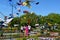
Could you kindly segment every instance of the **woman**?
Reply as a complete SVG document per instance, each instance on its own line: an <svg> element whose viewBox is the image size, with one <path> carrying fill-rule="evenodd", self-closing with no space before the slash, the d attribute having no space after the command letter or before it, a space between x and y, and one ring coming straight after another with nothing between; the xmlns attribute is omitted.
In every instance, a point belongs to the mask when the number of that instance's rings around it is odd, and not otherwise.
<svg viewBox="0 0 60 40"><path fill-rule="evenodd" d="M25 36L28 36L29 31L28 26L27 24L25 27Z"/></svg>

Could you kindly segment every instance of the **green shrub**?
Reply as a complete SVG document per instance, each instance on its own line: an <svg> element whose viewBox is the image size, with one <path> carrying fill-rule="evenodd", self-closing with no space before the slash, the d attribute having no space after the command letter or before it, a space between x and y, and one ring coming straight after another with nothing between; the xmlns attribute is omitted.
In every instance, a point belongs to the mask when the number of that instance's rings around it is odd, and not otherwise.
<svg viewBox="0 0 60 40"><path fill-rule="evenodd" d="M23 39L24 40L26 40L25 36Z"/></svg>

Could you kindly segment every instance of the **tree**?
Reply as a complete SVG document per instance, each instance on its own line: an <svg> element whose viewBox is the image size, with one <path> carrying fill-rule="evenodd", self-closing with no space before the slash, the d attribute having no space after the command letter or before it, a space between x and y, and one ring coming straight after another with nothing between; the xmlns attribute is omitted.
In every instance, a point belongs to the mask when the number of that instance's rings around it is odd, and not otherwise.
<svg viewBox="0 0 60 40"><path fill-rule="evenodd" d="M52 13L50 13L50 15L49 13L47 17L51 20L49 21L54 24L55 23L56 23L60 24L60 14Z"/></svg>
<svg viewBox="0 0 60 40"><path fill-rule="evenodd" d="M19 17L15 17L8 25L11 27L14 27L14 24L18 24L19 26L20 20L19 22Z"/></svg>
<svg viewBox="0 0 60 40"><path fill-rule="evenodd" d="M31 14L30 12L26 14L25 14L20 17L20 24L28 23L30 25L36 25L34 24L38 23L38 16L34 13Z"/></svg>

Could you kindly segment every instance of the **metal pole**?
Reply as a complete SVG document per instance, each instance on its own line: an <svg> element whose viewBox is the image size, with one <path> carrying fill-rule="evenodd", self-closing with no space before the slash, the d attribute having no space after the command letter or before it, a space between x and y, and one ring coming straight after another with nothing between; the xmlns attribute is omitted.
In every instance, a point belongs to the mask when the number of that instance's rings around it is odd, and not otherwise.
<svg viewBox="0 0 60 40"><path fill-rule="evenodd" d="M11 29L10 40L12 40L12 26ZM12 14L12 18L13 16L13 1L11 7L12 5L12 12L11 10Z"/></svg>
<svg viewBox="0 0 60 40"><path fill-rule="evenodd" d="M13 2L12 4L12 18L13 16Z"/></svg>

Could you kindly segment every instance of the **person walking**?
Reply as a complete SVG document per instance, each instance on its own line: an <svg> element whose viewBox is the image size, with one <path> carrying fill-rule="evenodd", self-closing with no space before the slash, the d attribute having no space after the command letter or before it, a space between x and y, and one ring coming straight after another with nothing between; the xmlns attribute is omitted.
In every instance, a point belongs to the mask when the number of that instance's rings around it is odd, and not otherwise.
<svg viewBox="0 0 60 40"><path fill-rule="evenodd" d="M29 29L28 30L28 25L24 26L26 27L25 30L25 36L28 37Z"/></svg>
<svg viewBox="0 0 60 40"><path fill-rule="evenodd" d="M23 29L24 29L22 25L21 27L21 31L23 34Z"/></svg>
<svg viewBox="0 0 60 40"><path fill-rule="evenodd" d="M28 25L29 33L31 29L31 27L32 26Z"/></svg>

